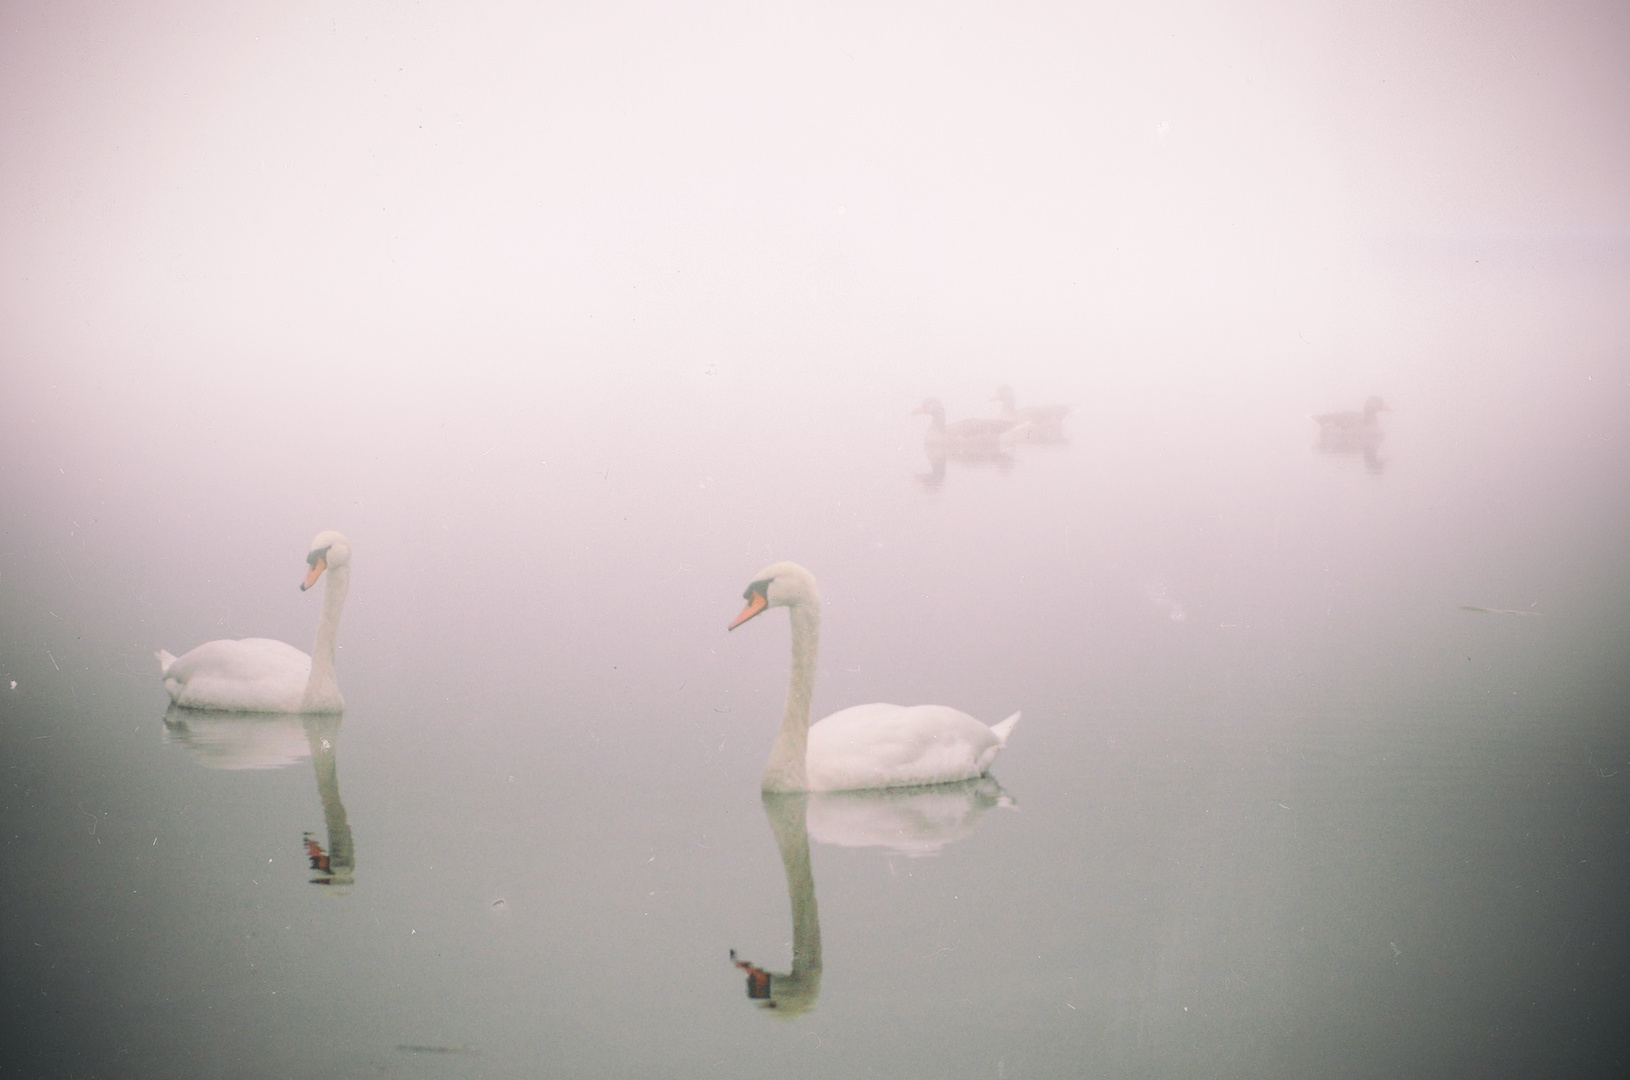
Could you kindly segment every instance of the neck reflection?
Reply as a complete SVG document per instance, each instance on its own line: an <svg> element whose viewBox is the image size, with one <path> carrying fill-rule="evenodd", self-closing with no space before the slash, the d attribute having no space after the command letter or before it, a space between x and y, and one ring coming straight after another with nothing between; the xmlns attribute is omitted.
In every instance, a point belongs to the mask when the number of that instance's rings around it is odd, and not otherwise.
<svg viewBox="0 0 1630 1080"><path fill-rule="evenodd" d="M326 848L311 831L303 834L302 843L315 875L310 880L313 885L345 887L354 882L355 850L337 778L337 739L343 713L242 713L184 708L171 704L164 717L165 741L181 748L197 765L207 768L234 771L284 768L309 755L313 766L326 827Z"/></svg>
<svg viewBox="0 0 1630 1080"><path fill-rule="evenodd" d="M747 997L782 1016L796 1016L813 1008L819 996L823 964L821 935L810 852L811 837L822 843L850 847L880 847L913 857L933 856L946 846L971 834L979 817L990 807L1014 805L993 778L986 776L954 783L908 788L820 793L762 793L763 805L782 858L792 916L792 965L787 972L774 972L741 958L730 949L730 961L746 974Z"/></svg>

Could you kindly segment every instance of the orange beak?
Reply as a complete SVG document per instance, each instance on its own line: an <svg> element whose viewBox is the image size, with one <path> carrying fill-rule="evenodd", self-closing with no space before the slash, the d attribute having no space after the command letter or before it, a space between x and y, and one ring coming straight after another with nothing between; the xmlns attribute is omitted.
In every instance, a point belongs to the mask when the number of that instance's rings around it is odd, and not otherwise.
<svg viewBox="0 0 1630 1080"><path fill-rule="evenodd" d="M312 564L308 573L300 586L301 591L305 591L312 587L326 568L326 561L320 557Z"/></svg>
<svg viewBox="0 0 1630 1080"><path fill-rule="evenodd" d="M745 607L729 625L726 630L732 630L759 614L767 608L767 596L762 592L754 591L750 596Z"/></svg>

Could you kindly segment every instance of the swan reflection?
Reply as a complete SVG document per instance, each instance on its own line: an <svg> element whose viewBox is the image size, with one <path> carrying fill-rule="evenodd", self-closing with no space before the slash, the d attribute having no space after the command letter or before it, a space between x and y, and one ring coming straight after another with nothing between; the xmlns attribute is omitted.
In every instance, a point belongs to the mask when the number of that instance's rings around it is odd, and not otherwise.
<svg viewBox="0 0 1630 1080"><path fill-rule="evenodd" d="M817 793L762 793L763 805L782 857L792 916L792 963L789 972L772 972L729 951L732 964L746 973L746 997L783 1016L795 1016L813 1009L819 994L822 972L822 944L810 853L810 840L845 847L880 847L914 857L932 856L949 844L970 835L979 817L993 806L1014 806L993 778L984 776L969 780L923 787Z"/></svg>
<svg viewBox="0 0 1630 1080"><path fill-rule="evenodd" d="M995 779L987 775L961 782L913 788L811 794L806 818L809 836L818 843L843 847L878 847L913 857L934 856L944 847L971 834L979 817L992 806L1014 807L1014 801L1004 793Z"/></svg>
<svg viewBox="0 0 1630 1080"><path fill-rule="evenodd" d="M352 836L338 786L336 748L342 713L253 713L200 710L171 704L164 717L165 742L180 747L196 764L207 768L227 770L279 769L310 757L325 818L327 849L308 831L301 842L316 874L310 882L328 887L352 884L355 860Z"/></svg>
<svg viewBox="0 0 1630 1080"><path fill-rule="evenodd" d="M164 742L180 747L196 764L206 768L226 770L278 769L291 765L309 756L310 747L301 715L288 713L260 713L202 710L171 704L164 715Z"/></svg>

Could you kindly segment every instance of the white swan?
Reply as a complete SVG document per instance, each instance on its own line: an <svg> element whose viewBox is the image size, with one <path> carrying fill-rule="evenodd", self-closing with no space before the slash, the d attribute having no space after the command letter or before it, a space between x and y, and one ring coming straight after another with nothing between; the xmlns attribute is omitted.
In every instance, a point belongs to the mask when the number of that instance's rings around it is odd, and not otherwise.
<svg viewBox="0 0 1630 1080"><path fill-rule="evenodd" d="M328 579L312 657L281 641L259 638L210 641L177 658L163 649L157 652L164 685L176 705L186 708L244 712L300 713L340 713L344 707L334 673L337 628L349 584L351 550L345 536L328 530L316 535L307 558L309 570L300 587L305 592L327 570Z"/></svg>
<svg viewBox="0 0 1630 1080"><path fill-rule="evenodd" d="M795 562L778 562L763 568L743 593L747 605L729 626L732 630L770 607L788 606L792 630L792 667L783 719L763 777L762 789L769 792L833 791L913 786L964 780L984 774L1021 716L1018 711L992 727L959 710L939 705L902 706L878 703L845 708L811 726L809 718L818 643L820 598L813 574Z"/></svg>

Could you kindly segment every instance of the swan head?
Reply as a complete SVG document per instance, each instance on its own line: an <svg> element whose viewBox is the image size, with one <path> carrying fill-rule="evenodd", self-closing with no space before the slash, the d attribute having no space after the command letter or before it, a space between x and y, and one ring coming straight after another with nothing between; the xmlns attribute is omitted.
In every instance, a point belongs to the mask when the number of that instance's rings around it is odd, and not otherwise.
<svg viewBox="0 0 1630 1080"><path fill-rule="evenodd" d="M307 556L308 572L300 587L304 592L314 585L325 569L338 569L348 565L351 555L351 549L345 536L337 531L325 530L314 537Z"/></svg>
<svg viewBox="0 0 1630 1080"><path fill-rule="evenodd" d="M1381 397L1377 395L1372 395L1366 402L1363 410L1366 417L1373 418L1376 413L1380 411L1392 411L1385 403Z"/></svg>
<svg viewBox="0 0 1630 1080"><path fill-rule="evenodd" d="M1007 412L1013 412L1015 408L1015 397L1013 389L1009 386L1004 385L997 388L990 401L1001 403Z"/></svg>
<svg viewBox="0 0 1630 1080"><path fill-rule="evenodd" d="M742 593L747 604L727 628L732 630L771 607L815 605L818 609L820 598L814 577L806 568L794 562L782 561L768 565L761 570Z"/></svg>

